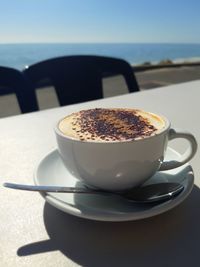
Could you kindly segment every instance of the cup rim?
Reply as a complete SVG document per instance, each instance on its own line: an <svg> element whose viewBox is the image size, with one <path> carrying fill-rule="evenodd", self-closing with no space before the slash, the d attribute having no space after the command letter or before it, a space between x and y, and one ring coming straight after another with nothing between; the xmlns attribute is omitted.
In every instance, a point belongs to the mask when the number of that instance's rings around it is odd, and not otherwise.
<svg viewBox="0 0 200 267"><path fill-rule="evenodd" d="M69 140L73 142L81 143L96 144L112 144L127 143L138 142L154 138L162 134L170 129L171 124L169 120L169 119L164 116L157 113L151 112L141 109L137 108L138 111L139 110L146 112L159 117L163 119L165 123L165 125L162 129L158 130L155 134L141 138L132 139L128 140L116 141L108 141L100 140L102 141L94 140L81 140L74 138L70 136L65 135L59 128L59 124L64 118L68 116L68 115L65 116L58 120L55 126L54 125L54 130L56 134L67 140ZM132 109L136 109L136 108L129 108ZM108 108L106 109L110 109L112 108ZM84 109L87 110L89 109Z"/></svg>

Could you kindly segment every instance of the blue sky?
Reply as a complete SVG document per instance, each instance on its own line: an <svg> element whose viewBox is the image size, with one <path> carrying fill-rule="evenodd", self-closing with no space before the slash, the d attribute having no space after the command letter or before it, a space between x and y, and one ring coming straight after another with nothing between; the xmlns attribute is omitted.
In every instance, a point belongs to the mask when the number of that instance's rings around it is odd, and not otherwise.
<svg viewBox="0 0 200 267"><path fill-rule="evenodd" d="M200 43L200 0L2 0L0 1L0 43L45 42L134 42L195 43Z"/></svg>

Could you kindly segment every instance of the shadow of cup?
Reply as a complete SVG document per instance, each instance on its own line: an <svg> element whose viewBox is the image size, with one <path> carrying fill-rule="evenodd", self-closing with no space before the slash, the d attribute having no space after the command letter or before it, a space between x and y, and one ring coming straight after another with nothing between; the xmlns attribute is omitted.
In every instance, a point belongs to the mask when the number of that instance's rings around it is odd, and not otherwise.
<svg viewBox="0 0 200 267"><path fill-rule="evenodd" d="M190 195L181 205L163 214L150 218L137 221L121 222L104 222L82 219L65 213L53 207L46 202L44 208L44 223L50 240L41 241L26 245L18 249L17 254L20 256L24 256L58 250L73 261L82 266L148 266L152 263L156 266L198 266L194 264L199 260L199 251L198 247L200 238L200 213L196 211L199 210L200 196L200 189L195 185Z"/></svg>

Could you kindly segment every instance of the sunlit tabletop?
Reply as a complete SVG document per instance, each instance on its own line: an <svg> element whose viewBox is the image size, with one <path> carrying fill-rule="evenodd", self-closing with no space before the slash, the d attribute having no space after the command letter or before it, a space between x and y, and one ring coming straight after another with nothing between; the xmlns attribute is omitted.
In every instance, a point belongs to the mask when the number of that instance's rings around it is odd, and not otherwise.
<svg viewBox="0 0 200 267"><path fill-rule="evenodd" d="M200 244L200 174L199 150L190 163L194 171L195 177L195 184L189 197L178 206L168 212L150 218L137 221L119 222L102 222L79 218L63 212L46 203L39 193L20 191L7 189L0 186L0 266L21 266L93 266L121 266L200 266L199 248ZM5 118L0 120L0 173L1 185L4 181L33 184L33 174L38 164L45 155L57 147L53 128L57 120L70 113L81 109L97 107L119 107L140 108L164 115L169 118L173 127L188 130L194 134L198 142L200 142L200 80L187 83L154 89L90 102ZM182 144L172 142L171 146L181 151Z"/></svg>

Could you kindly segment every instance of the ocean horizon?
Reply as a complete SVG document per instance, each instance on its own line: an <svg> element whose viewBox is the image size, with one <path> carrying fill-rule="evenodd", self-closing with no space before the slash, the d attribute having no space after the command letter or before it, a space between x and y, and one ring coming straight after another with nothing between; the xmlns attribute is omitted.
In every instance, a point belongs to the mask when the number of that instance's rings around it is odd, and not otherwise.
<svg viewBox="0 0 200 267"><path fill-rule="evenodd" d="M188 62L195 62L200 61L200 44L156 43L17 43L13 44L9 43L10 44L0 44L0 66L12 67L21 70L27 66L49 58L71 55L98 55L115 57L124 59L132 65L138 65L147 62L154 64L158 63L163 60L170 60L175 63Z"/></svg>

